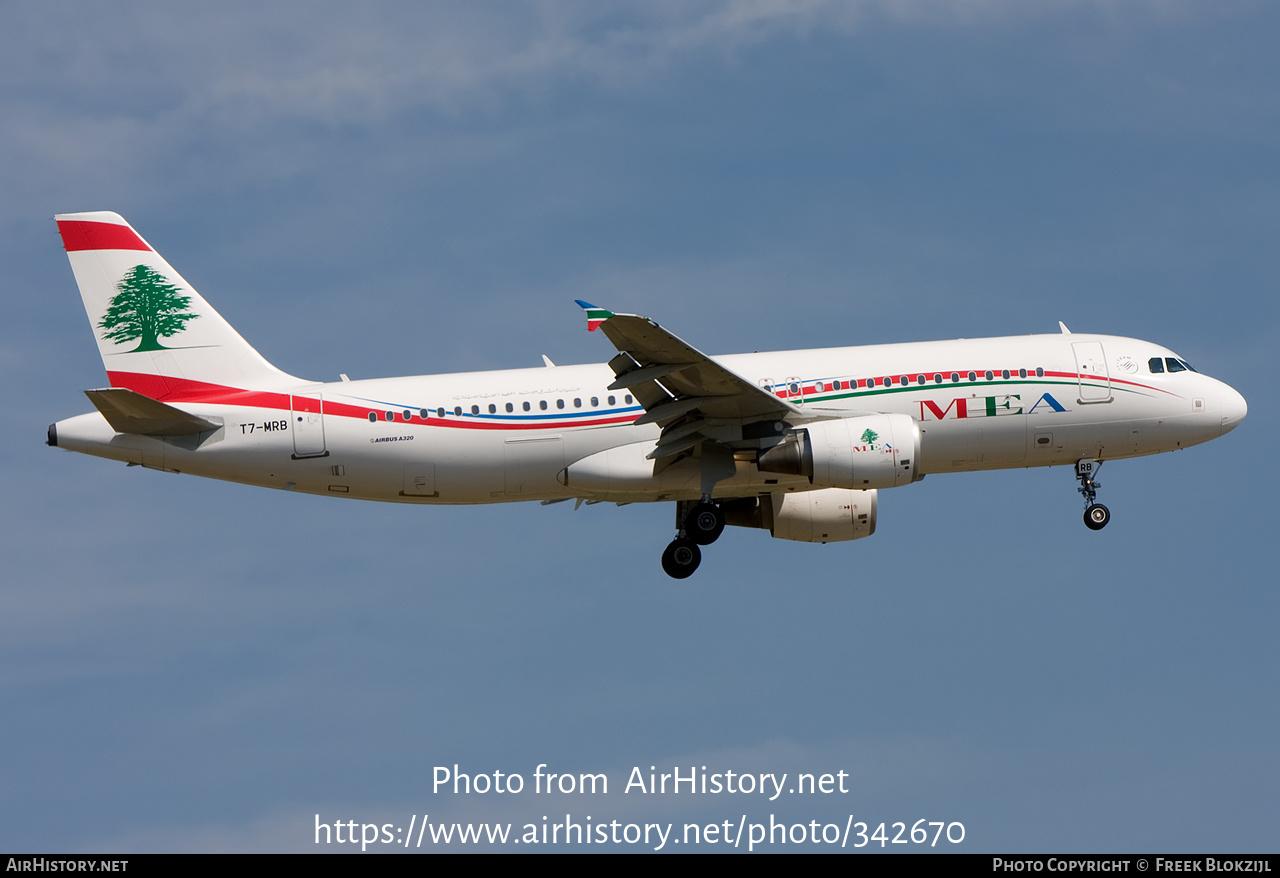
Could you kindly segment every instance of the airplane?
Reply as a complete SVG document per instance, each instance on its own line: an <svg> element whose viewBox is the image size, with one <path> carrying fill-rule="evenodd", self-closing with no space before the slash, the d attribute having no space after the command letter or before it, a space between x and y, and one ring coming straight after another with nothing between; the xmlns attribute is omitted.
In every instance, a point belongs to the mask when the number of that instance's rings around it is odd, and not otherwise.
<svg viewBox="0 0 1280 878"><path fill-rule="evenodd" d="M84 391L96 410L50 425L46 444L143 467L319 495L418 504L472 504L517 501L615 503L674 501L676 535L662 554L662 569L677 580L690 576L726 525L767 529L774 538L821 543L863 539L877 529L877 491L911 484L931 474L1042 466L1073 466L1088 528L1098 531L1110 521L1110 511L1096 500L1102 462L1172 451L1209 441L1236 428L1248 413L1245 398L1227 384L1199 373L1169 348L1130 338L1072 333L1061 323L1057 334L708 356L644 316L612 312L579 300L591 331L599 330L617 351L606 364L538 368L319 383L294 377L269 364L118 213L90 212L55 216L108 377L109 387Z"/></svg>

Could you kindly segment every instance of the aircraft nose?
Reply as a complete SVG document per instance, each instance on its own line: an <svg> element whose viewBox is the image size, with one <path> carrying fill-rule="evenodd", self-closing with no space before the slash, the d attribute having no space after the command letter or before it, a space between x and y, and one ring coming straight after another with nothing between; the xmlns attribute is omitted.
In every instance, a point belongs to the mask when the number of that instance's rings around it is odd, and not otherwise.
<svg viewBox="0 0 1280 878"><path fill-rule="evenodd" d="M1243 421L1247 413L1247 403L1243 396L1233 388L1224 385L1221 403L1221 419L1222 433L1224 434L1234 429Z"/></svg>

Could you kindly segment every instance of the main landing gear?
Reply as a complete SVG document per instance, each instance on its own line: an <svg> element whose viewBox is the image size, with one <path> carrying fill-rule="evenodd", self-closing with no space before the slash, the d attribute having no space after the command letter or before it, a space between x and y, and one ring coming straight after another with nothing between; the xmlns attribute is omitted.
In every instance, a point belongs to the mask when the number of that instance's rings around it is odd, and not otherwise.
<svg viewBox="0 0 1280 878"><path fill-rule="evenodd" d="M684 529L687 533L688 537L700 545L710 545L718 539L725 527L725 515L719 506L704 499L692 507L684 517Z"/></svg>
<svg viewBox="0 0 1280 878"><path fill-rule="evenodd" d="M1107 507L1096 502L1096 493L1101 486L1094 478L1101 468L1103 462L1096 462L1091 459L1083 459L1076 462L1076 477L1080 484L1077 490L1083 497L1087 507L1084 513L1084 524L1092 530L1101 530L1110 520L1110 513Z"/></svg>
<svg viewBox="0 0 1280 878"><path fill-rule="evenodd" d="M721 534L725 526L725 515L720 506L705 498L694 505L687 501L679 501L676 506L677 536L665 549L662 556L662 567L669 576L678 579L686 578L696 571L701 561L700 546L712 544Z"/></svg>
<svg viewBox="0 0 1280 878"><path fill-rule="evenodd" d="M684 579L691 575L699 566L701 559L701 552L698 545L687 537L679 536L667 546L662 555L662 567L669 576L676 579Z"/></svg>

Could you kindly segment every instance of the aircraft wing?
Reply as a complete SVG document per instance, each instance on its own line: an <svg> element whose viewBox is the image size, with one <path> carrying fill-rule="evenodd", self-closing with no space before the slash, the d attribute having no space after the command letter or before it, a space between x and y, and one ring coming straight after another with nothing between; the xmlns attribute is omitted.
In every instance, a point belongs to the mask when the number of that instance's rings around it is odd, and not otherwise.
<svg viewBox="0 0 1280 878"><path fill-rule="evenodd" d="M717 442L741 439L743 426L760 421L775 421L787 418L806 418L803 411L715 361L644 316L615 313L578 301L587 314L589 330L600 328L620 353L608 362L617 377L608 389L628 389L646 410L636 423L656 423L664 430L652 458L675 454L708 440Z"/></svg>

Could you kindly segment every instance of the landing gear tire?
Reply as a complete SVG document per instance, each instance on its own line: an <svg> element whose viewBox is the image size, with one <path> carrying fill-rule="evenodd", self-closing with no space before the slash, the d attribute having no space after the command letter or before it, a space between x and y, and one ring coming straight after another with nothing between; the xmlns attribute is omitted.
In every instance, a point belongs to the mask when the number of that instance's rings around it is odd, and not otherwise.
<svg viewBox="0 0 1280 878"><path fill-rule="evenodd" d="M725 516L720 507L715 504L706 502L700 502L694 506L685 519L684 528L686 536L699 545L710 545L718 539L725 527Z"/></svg>
<svg viewBox="0 0 1280 878"><path fill-rule="evenodd" d="M1085 511L1084 516L1084 522L1086 526L1092 530L1099 530L1106 526L1110 519L1110 513L1107 507L1101 504L1091 504Z"/></svg>
<svg viewBox="0 0 1280 878"><path fill-rule="evenodd" d="M671 577L677 579L687 578L695 572L701 562L701 553L697 543L692 539L685 537L678 537L667 546L662 555L662 568Z"/></svg>

